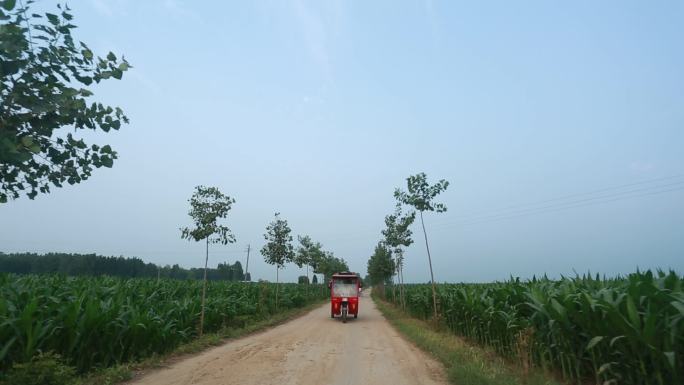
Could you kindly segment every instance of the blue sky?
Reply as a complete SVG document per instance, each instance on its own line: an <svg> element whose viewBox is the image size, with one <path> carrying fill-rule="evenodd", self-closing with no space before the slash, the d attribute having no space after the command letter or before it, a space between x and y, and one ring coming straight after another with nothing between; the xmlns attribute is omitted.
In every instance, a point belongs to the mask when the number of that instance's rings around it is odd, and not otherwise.
<svg viewBox="0 0 684 385"><path fill-rule="evenodd" d="M408 2L276 1L195 3L177 0L93 0L72 3L78 37L103 56L108 50L125 56L134 67L119 81L111 81L94 88L98 99L123 108L132 122L118 133L86 135L93 142L111 144L121 156L112 169L98 170L88 182L30 200L22 198L0 207L1 251L63 251L135 256L160 264L202 265L203 246L181 240L178 228L189 224L187 200L196 184L217 186L238 200L227 223L236 232L237 244L212 248L209 262L244 260L247 243L256 251L262 246L264 228L278 210L297 234L308 234L348 261L353 270L365 272L366 262L380 236L384 216L394 209L392 193L408 175L423 171L433 180L444 178L452 183L441 197L449 212L425 216L437 281L488 281L518 276L573 274L590 270L611 275L656 266L684 271L684 189L684 96L683 3L675 1L477 2ZM429 278L422 237L416 226L416 243L406 251L406 280L422 282ZM255 252L249 263L254 278L275 279L275 271ZM301 271L290 266L282 276L293 281ZM52 2L42 1L38 8L50 8Z"/></svg>

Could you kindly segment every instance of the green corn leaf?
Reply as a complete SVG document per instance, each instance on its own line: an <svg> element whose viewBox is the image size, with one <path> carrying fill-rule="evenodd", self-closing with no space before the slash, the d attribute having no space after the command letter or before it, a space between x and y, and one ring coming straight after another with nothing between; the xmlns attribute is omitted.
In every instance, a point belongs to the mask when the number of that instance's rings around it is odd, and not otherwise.
<svg viewBox="0 0 684 385"><path fill-rule="evenodd" d="M639 316L635 305L634 302L631 297L628 297L626 301L627 313L630 323L631 321L632 327L636 330L640 330L641 328L641 321Z"/></svg>
<svg viewBox="0 0 684 385"><path fill-rule="evenodd" d="M684 315L684 302L678 301L672 301L670 304L674 307L679 311L681 315Z"/></svg>
<svg viewBox="0 0 684 385"><path fill-rule="evenodd" d="M676 360L675 359L675 352L671 351L667 351L669 352L663 352L664 355L670 367L674 369L675 367Z"/></svg>
<svg viewBox="0 0 684 385"><path fill-rule="evenodd" d="M598 336L594 337L590 340L585 349L587 351L591 350L592 349L600 342L604 339L604 336Z"/></svg>

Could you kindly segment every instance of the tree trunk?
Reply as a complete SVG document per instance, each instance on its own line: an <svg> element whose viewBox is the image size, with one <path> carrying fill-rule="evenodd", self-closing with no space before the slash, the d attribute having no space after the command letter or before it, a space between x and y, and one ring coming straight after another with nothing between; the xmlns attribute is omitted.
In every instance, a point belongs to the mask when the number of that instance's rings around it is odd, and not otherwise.
<svg viewBox="0 0 684 385"><path fill-rule="evenodd" d="M204 274L203 285L201 305L200 323L199 330L199 336L201 337L203 334L203 328L205 308L206 289L207 283L207 277L208 255L208 236L206 242L206 252L205 263Z"/></svg>
<svg viewBox="0 0 684 385"><path fill-rule="evenodd" d="M276 305L275 307L277 313L278 307L278 298L279 280L279 268L277 265L277 271L276 288Z"/></svg>
<svg viewBox="0 0 684 385"><path fill-rule="evenodd" d="M427 236L424 224L423 216L423 212L421 210L420 212L421 224L423 229L427 252L431 277L432 290L433 298L433 304L434 316L435 322L437 319L437 313L436 294L436 290L433 271L430 252L428 242Z"/></svg>
<svg viewBox="0 0 684 385"><path fill-rule="evenodd" d="M399 287L399 303L402 309L404 308L404 283L402 273L402 264L404 259L402 257L403 253L401 249L397 249L397 279Z"/></svg>
<svg viewBox="0 0 684 385"><path fill-rule="evenodd" d="M309 287L311 282L309 280L308 275L309 267L310 266L306 265L306 270L307 284L306 288L307 302L309 298Z"/></svg>
<svg viewBox="0 0 684 385"><path fill-rule="evenodd" d="M392 274L392 287L393 303L396 304L396 286L394 280L394 278L395 274ZM394 269L397 273L397 280L398 278L398 267Z"/></svg>
<svg viewBox="0 0 684 385"><path fill-rule="evenodd" d="M399 281L400 287L400 303L402 307L403 310L405 310L405 294L404 289L403 270L403 266L399 264L398 269L399 269L398 274Z"/></svg>

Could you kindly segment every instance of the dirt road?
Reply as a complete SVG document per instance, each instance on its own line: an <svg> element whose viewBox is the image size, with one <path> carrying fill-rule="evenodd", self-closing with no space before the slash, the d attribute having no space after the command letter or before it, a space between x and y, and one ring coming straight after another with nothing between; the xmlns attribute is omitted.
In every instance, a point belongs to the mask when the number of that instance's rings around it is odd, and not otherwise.
<svg viewBox="0 0 684 385"><path fill-rule="evenodd" d="M373 384L446 384L444 371L441 365L403 339L382 316L366 292L361 299L359 318L344 324L339 320L330 318L328 305L322 306L299 318L261 333L238 339L145 375L129 384L136 385L223 385L234 384L257 385L316 384L352 385Z"/></svg>

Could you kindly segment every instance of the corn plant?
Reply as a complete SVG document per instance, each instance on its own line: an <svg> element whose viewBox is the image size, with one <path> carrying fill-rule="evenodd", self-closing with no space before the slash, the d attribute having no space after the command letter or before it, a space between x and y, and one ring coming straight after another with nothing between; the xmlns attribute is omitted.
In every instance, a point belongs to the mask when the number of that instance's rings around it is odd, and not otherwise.
<svg viewBox="0 0 684 385"><path fill-rule="evenodd" d="M660 385L684 383L684 279L673 272L646 272L633 273L623 278L608 279L586 275L556 280L538 279L522 282L518 279L490 284L445 284L437 286L438 310L448 328L453 332L477 343L488 346L503 356L516 360L526 357L537 366L560 373L565 379L582 383L589 381L612 384L655 384ZM408 285L406 289L406 309L414 316L425 319L430 318L432 312L431 289L430 285Z"/></svg>
<svg viewBox="0 0 684 385"><path fill-rule="evenodd" d="M54 352L82 372L101 367L138 360L156 353L166 352L198 336L197 324L201 309L202 282L148 279L124 279L108 277L78 277L0 274L0 371L7 369L14 363L27 362L41 352ZM275 285L266 283L249 283L210 281L207 286L204 324L205 332L217 331L227 327L240 327L284 310L300 307L317 300L326 298L328 293L323 285L281 284L278 311L275 305Z"/></svg>

